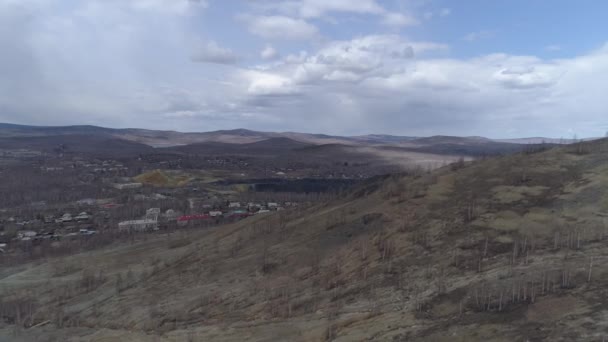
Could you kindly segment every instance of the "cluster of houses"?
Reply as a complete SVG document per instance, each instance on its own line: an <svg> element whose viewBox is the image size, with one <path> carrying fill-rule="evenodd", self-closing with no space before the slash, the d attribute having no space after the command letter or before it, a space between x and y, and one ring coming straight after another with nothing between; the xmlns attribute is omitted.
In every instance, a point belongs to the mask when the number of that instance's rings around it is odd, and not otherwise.
<svg viewBox="0 0 608 342"><path fill-rule="evenodd" d="M17 231L15 239L19 241L54 240L58 240L63 237L67 237L83 235L91 235L96 234L96 231L89 228L79 228L78 232L65 231L63 234L58 231L66 229L60 229L66 224L84 224L92 221L92 215L86 212L82 212L76 215L69 213L64 213L63 215L56 217L52 215L45 215L42 219L38 219L27 221L23 220L19 221L11 217L6 222L13 223L18 227L23 228ZM74 227L78 229L78 226L74 226Z"/></svg>
<svg viewBox="0 0 608 342"><path fill-rule="evenodd" d="M90 162L82 160L78 160L75 164L90 170L95 173L114 173L122 171L126 171L129 169L125 165L119 162L112 160L96 161Z"/></svg>
<svg viewBox="0 0 608 342"><path fill-rule="evenodd" d="M207 213L201 214L185 215L178 217L177 221L179 225L184 225L190 222L205 220L213 219L226 218L245 218L253 214L240 210L235 210L228 212L223 212L220 210L212 210Z"/></svg>
<svg viewBox="0 0 608 342"><path fill-rule="evenodd" d="M64 234L60 233L56 231L43 231L23 230L17 232L16 240L25 242L30 241L55 240L60 240L63 238L71 238L81 236L89 236L97 234L97 230L88 229L80 229L76 232L68 232Z"/></svg>
<svg viewBox="0 0 608 342"><path fill-rule="evenodd" d="M87 222L92 219L92 215L86 212L82 212L74 216L69 213L64 213L62 216L56 217L53 215L45 215L42 219L26 220L21 220L11 217L6 220L7 223L12 224L23 227L28 226L35 226L45 224L49 224L56 223L54 224L71 223L73 222L78 223Z"/></svg>
<svg viewBox="0 0 608 342"><path fill-rule="evenodd" d="M83 222L88 221L91 219L91 215L90 215L86 212L82 212L77 215L73 216L69 213L65 213L60 217L56 219L55 218L55 223L67 223L76 221L77 222ZM46 217L44 222L48 222ZM49 220L52 218L50 217L47 219Z"/></svg>
<svg viewBox="0 0 608 342"><path fill-rule="evenodd" d="M139 219L123 221L118 224L118 228L120 232L136 232L155 231L160 229L160 225L164 223L177 223L180 227L189 224L187 223L204 221L216 223L221 222L218 220L228 219L237 220L246 218L250 216L282 210L286 207L298 206L296 202L286 202L282 204L275 202L257 203L251 202L247 203L235 202L224 202L220 205L204 204L199 205L200 212L186 215L180 215L175 210L169 209L163 213L159 208L151 208L147 210L145 216ZM190 199L191 211L197 212L193 210L195 199Z"/></svg>
<svg viewBox="0 0 608 342"><path fill-rule="evenodd" d="M286 202L282 205L276 202L256 203L255 202L243 203L234 201L232 202L227 202L222 205L202 204L200 206L200 210L204 213L180 216L177 220L181 226L193 221L197 221L221 218L240 219L259 214L270 213L268 212L282 210L286 207L296 206L297 202ZM193 203L194 199L190 199L190 206L191 210L196 207Z"/></svg>
<svg viewBox="0 0 608 342"><path fill-rule="evenodd" d="M94 174L119 174L129 170L123 163L112 160L86 160L79 157L75 157L70 160L64 160L58 164L41 166L40 169L45 172L59 172L68 169L83 169Z"/></svg>
<svg viewBox="0 0 608 342"><path fill-rule="evenodd" d="M160 208L151 208L140 218L119 222L117 227L119 232L138 232L155 231L172 225L183 226L193 223L204 223L204 225L213 225L243 219L255 215L282 210L288 207L298 206L298 202L244 202L223 200L218 196L203 198L189 198L190 208L185 210L190 214L184 214L171 209L162 212ZM86 211L78 212L66 212L58 215L50 213L44 214L41 209L40 213L33 220L27 220L11 217L2 221L3 226L15 227L8 239L0 237L0 243L12 243L12 241L18 241L37 243L44 240L57 241L69 238L79 238L98 234L93 227L100 222L109 222L109 215L103 210L94 215ZM86 198L72 203L77 207L99 207L104 210L116 206L110 199L104 200ZM163 195L154 198L168 198ZM149 196L144 199L149 200L153 196ZM0 234L4 236L5 232L3 230ZM6 245L1 249L6 250ZM105 212L105 216L99 215Z"/></svg>
<svg viewBox="0 0 608 342"><path fill-rule="evenodd" d="M227 201L211 200L200 198L189 198L189 207L191 211L198 211L209 212L213 210L227 211L234 210L245 210L249 212L255 213L260 211L265 212L281 210L287 207L297 206L297 202L285 202L281 204L278 202L250 202L246 203L235 201Z"/></svg>
<svg viewBox="0 0 608 342"><path fill-rule="evenodd" d="M61 171L65 169L83 169L89 172L97 174L105 174L107 173L118 174L129 169L121 162L114 160L87 159L77 156L75 156L69 159L62 159L60 163L56 165L40 167L44 171Z"/></svg>
<svg viewBox="0 0 608 342"><path fill-rule="evenodd" d="M24 149L0 149L0 157L7 158L27 158L38 157L42 155L42 153L43 152Z"/></svg>

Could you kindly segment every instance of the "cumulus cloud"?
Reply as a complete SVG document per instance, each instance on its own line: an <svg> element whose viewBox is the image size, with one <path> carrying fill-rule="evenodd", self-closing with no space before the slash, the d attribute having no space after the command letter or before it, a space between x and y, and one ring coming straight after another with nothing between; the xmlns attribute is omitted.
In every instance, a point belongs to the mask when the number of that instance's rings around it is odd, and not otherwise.
<svg viewBox="0 0 608 342"><path fill-rule="evenodd" d="M557 81L557 77L549 74L549 73L537 70L534 66L530 65L526 66L516 66L503 69L497 72L494 76L495 79L507 87L514 88L523 88L550 87ZM552 67L545 67L546 70Z"/></svg>
<svg viewBox="0 0 608 342"><path fill-rule="evenodd" d="M247 93L251 95L260 95L264 96L273 95L287 95L297 93L292 80L277 73L248 70L241 73L247 82L248 80Z"/></svg>
<svg viewBox="0 0 608 342"><path fill-rule="evenodd" d="M265 60L272 60L276 59L280 57L280 53L273 47L269 45L267 45L260 53L260 57Z"/></svg>
<svg viewBox="0 0 608 342"><path fill-rule="evenodd" d="M407 42L395 36L368 36L349 41L331 42L316 52L299 59L292 59L265 71L282 81L272 84L282 89L285 84L297 98L290 101L306 104L302 107L290 107L290 112L295 113L289 120L297 120L298 113L315 122L324 122L329 119L322 113L335 113L335 122L341 122L340 127L346 131L357 130L363 121L368 130L398 133L393 127L431 134L455 132L496 136L518 136L542 134L542 132L563 132L565 128L558 116L567 117L577 101L584 97L588 103L575 111L587 119L578 121L577 131L593 131L589 123L599 121L603 114L597 101L604 102L598 92L607 85L605 79L591 76L591 70L608 75L608 49L604 48L586 55L566 60L543 60L535 57L492 54L472 59L424 58L396 58L394 52L409 47L416 51L415 45L438 48L439 44ZM267 114L273 111L282 112L285 108L263 108ZM256 82L258 75L251 75L249 82ZM343 122L339 121L342 117L358 118ZM592 85L585 79L595 79ZM509 131L504 131L499 127L509 127ZM579 91L576 87L583 87L586 91Z"/></svg>
<svg viewBox="0 0 608 342"><path fill-rule="evenodd" d="M247 18L250 32L261 37L268 39L291 40L301 40L313 38L319 34L317 27L301 19L296 19L285 16L274 15L272 16L256 16Z"/></svg>
<svg viewBox="0 0 608 342"><path fill-rule="evenodd" d="M347 0L300 0L298 1L271 1L269 7L273 8L289 15L299 16L303 18L316 18L324 16L332 12L354 13L363 14L380 14L385 12L384 8L374 0L359 0L355 1Z"/></svg>
<svg viewBox="0 0 608 342"><path fill-rule="evenodd" d="M384 25L395 27L403 27L417 25L419 22L413 14L396 12L387 9L375 0L360 0L356 1L346 0L293 0L289 1L267 1L263 7L267 10L275 11L284 16L292 17L307 20L322 18L329 18L333 14L345 14L372 15L379 16ZM443 9L440 13L446 13L447 9Z"/></svg>
<svg viewBox="0 0 608 342"><path fill-rule="evenodd" d="M185 14L192 10L204 9L208 5L206 0L131 0L126 2L130 4L133 8L138 9L154 11L164 13Z"/></svg>
<svg viewBox="0 0 608 342"><path fill-rule="evenodd" d="M410 15L399 13L387 13L382 21L386 25L397 27L413 26L418 24L418 20Z"/></svg>
<svg viewBox="0 0 608 342"><path fill-rule="evenodd" d="M298 56L289 56L275 68L288 75L296 85L310 84L325 81L350 82L356 82L371 74L383 71L383 67L390 64L395 64L399 60L413 58L415 51L414 44L410 44L395 36L367 36L348 41L338 41L329 43L313 55L302 54ZM425 46L419 50L422 53L431 46Z"/></svg>
<svg viewBox="0 0 608 342"><path fill-rule="evenodd" d="M567 135L570 129L582 136L604 135L608 101L604 93L608 86L608 46L567 58L556 59L508 54L481 54L474 58L453 57L450 46L434 41L415 41L396 34L364 34L369 31L362 27L358 36L333 35L324 17L335 13L362 14L380 30L395 31L377 24L389 13L374 1L268 1L270 12L252 10L240 24L199 31L200 23L214 22L206 14L221 2L213 2L203 11L204 3L152 0L147 1L87 0L69 3L58 0L0 1L0 98L0 121L43 125L89 124L187 130L204 130L243 127L266 130L287 130L347 134L375 132L418 135L442 134L506 136ZM309 5L305 11L295 6L277 9L276 4ZM259 56L263 58L244 59L236 64L237 56ZM257 36L242 40L248 29ZM355 11L345 7L347 3L360 7ZM287 36L291 40L279 41L280 36Z"/></svg>
<svg viewBox="0 0 608 342"><path fill-rule="evenodd" d="M197 49L192 56L192 60L196 62L201 62L221 64L235 64L238 59L237 55L231 50L220 46L214 41L210 41L200 45Z"/></svg>

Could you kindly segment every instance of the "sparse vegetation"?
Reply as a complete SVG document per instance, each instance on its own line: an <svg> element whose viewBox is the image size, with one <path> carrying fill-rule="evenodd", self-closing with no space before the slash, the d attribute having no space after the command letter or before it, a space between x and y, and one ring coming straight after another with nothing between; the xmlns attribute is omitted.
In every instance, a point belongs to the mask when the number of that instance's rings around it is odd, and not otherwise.
<svg viewBox="0 0 608 342"><path fill-rule="evenodd" d="M608 227L604 200L608 193L606 140L587 144L589 153L572 153L572 147L470 161L456 167L448 166L433 172L415 171L368 181L349 190L304 207L257 216L240 222L198 230L168 231L162 234L119 236L87 253L82 246L65 254L46 253L47 261L31 262L26 259L7 264L0 277L2 300L0 307L4 323L0 333L14 335L14 326L29 334L48 330L65 335L77 326L86 335L101 330L129 339L144 333L167 339L242 339L246 336L275 336L278 330L287 340L423 340L434 338L450 339L453 330L465 339L474 339L480 327L492 326L495 332L513 340L529 338L553 339L575 330L582 336L597 330L581 322L603 316L602 299L608 273L602 262ZM562 301L575 305L568 317L549 310L546 303ZM558 323L544 330L544 309Z"/></svg>

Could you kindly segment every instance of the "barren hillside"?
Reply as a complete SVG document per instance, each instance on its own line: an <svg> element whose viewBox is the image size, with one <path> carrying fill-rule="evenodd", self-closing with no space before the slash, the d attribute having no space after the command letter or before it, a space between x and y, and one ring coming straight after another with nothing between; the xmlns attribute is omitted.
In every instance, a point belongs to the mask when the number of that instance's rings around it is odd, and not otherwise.
<svg viewBox="0 0 608 342"><path fill-rule="evenodd" d="M203 230L178 231L160 235L140 235L107 248L64 257L54 257L25 264L3 265L0 275L0 313L4 320L0 328L0 340L21 341L358 341L601 341L608 337L607 304L608 267L605 262L608 251L608 140L598 141L448 166L431 173L387 176L373 179L332 203L251 218L232 225Z"/></svg>

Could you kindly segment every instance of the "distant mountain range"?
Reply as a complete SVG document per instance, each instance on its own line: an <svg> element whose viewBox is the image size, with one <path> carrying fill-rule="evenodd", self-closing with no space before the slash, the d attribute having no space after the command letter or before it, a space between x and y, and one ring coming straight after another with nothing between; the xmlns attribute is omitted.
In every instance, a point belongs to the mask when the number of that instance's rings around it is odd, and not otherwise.
<svg viewBox="0 0 608 342"><path fill-rule="evenodd" d="M466 137L444 136L420 137L385 135L374 134L357 136L340 136L291 132L264 132L241 129L186 133L173 131L138 129L131 128L125 129L117 129L94 126L81 125L75 126L32 126L0 123L0 138L36 137L73 135L102 137L110 139L115 138L156 147L168 147L213 142L231 144L249 144L277 138L286 138L297 142L316 145L331 144L374 146L385 145L408 147L415 147L443 145L534 144L546 143L551 144L565 144L575 142L571 139L555 139L538 137L518 139L503 139L495 140L482 137Z"/></svg>

